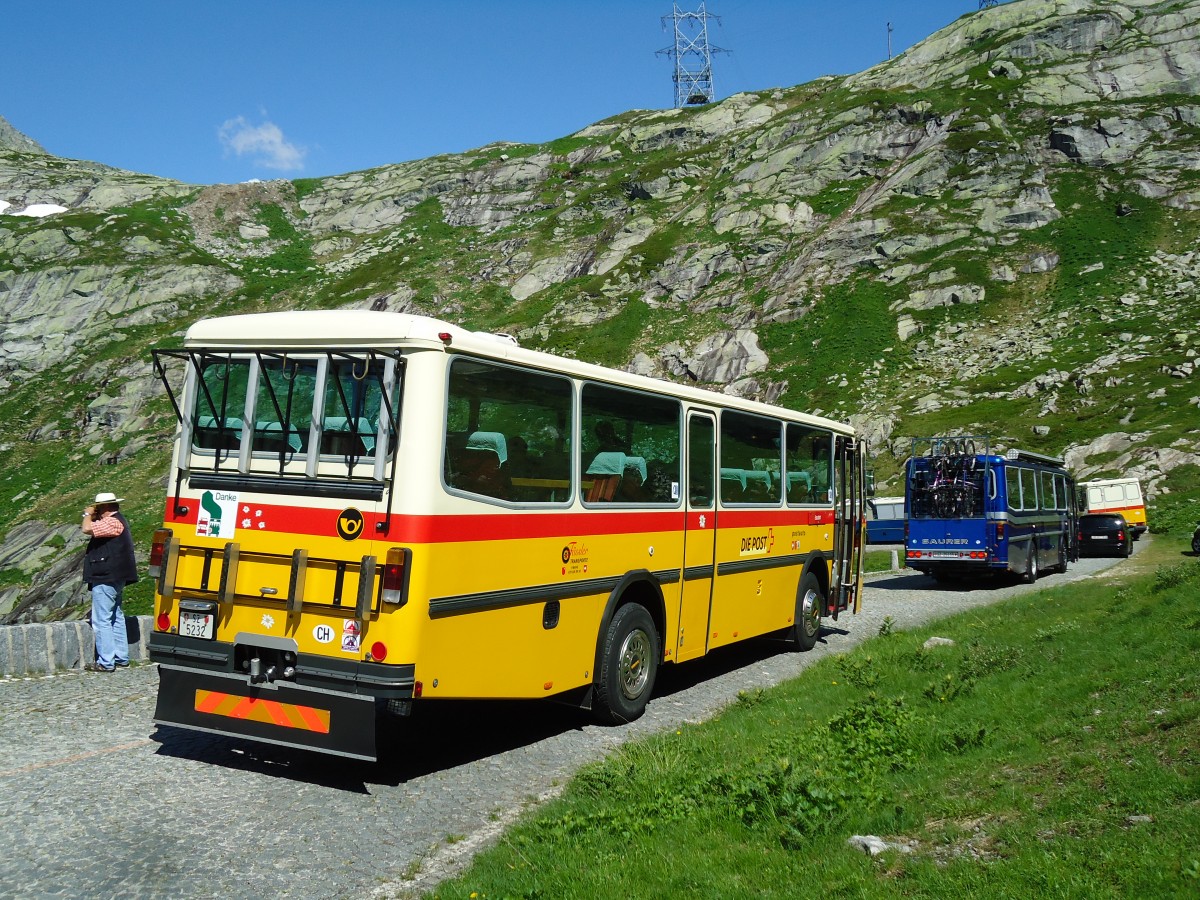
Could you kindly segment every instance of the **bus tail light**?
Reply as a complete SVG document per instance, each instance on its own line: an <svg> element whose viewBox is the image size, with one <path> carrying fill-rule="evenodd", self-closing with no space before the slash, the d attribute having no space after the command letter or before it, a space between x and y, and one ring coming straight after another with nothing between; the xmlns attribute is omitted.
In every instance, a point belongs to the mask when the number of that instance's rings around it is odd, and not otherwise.
<svg viewBox="0 0 1200 900"><path fill-rule="evenodd" d="M1001 521L996 523L996 538L998 543L1003 541L1005 532L1005 523Z"/></svg>
<svg viewBox="0 0 1200 900"><path fill-rule="evenodd" d="M372 644L370 654L372 660L376 662L382 662L386 659L388 651L386 645L381 642L377 641Z"/></svg>
<svg viewBox="0 0 1200 900"><path fill-rule="evenodd" d="M382 599L384 603L401 605L406 602L406 593L408 573L410 568L411 552L410 548L392 547L388 549L383 570Z"/></svg>
<svg viewBox="0 0 1200 900"><path fill-rule="evenodd" d="M165 612L159 614L156 619L156 626L160 632L168 632L171 627L171 620L169 615Z"/></svg>
<svg viewBox="0 0 1200 900"><path fill-rule="evenodd" d="M158 529L153 534L148 564L148 573L150 577L157 578L161 573L165 555L166 556L172 532L170 529Z"/></svg>
<svg viewBox="0 0 1200 900"><path fill-rule="evenodd" d="M173 540L173 530L166 528L156 530L153 536L149 560L148 575L155 580L157 593L166 598L173 597L175 590L176 571L179 557L179 543Z"/></svg>
<svg viewBox="0 0 1200 900"><path fill-rule="evenodd" d="M418 680L414 681L413 692L413 699L420 699L423 694L423 682Z"/></svg>

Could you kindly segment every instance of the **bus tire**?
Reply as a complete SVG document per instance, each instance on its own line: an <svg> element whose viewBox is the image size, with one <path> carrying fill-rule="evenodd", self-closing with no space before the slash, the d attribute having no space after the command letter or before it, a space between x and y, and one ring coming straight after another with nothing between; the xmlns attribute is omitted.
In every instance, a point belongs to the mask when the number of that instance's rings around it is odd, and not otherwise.
<svg viewBox="0 0 1200 900"><path fill-rule="evenodd" d="M1033 584L1037 581L1039 573L1038 569L1037 552L1036 544L1031 547L1027 562L1025 577L1025 582L1029 584Z"/></svg>
<svg viewBox="0 0 1200 900"><path fill-rule="evenodd" d="M605 635L600 670L594 687L593 710L597 719L608 724L622 724L637 719L644 711L654 686L660 654L658 635L649 612L638 603L629 603L616 610Z"/></svg>
<svg viewBox="0 0 1200 900"><path fill-rule="evenodd" d="M799 651L809 651L816 645L820 630L820 619L826 604L826 599L822 593L818 578L811 571L805 573L800 580L797 591L796 606L793 625L790 631L790 641Z"/></svg>

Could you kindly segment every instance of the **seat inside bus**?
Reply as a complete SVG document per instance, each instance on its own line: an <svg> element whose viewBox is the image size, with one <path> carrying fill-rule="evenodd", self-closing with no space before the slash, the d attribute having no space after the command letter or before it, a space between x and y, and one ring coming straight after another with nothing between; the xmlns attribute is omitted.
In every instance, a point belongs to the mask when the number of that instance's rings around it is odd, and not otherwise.
<svg viewBox="0 0 1200 900"><path fill-rule="evenodd" d="M192 439L195 447L207 449L235 450L239 448L243 423L241 418L228 418L224 420L224 427L220 428L218 419L212 416L197 416Z"/></svg>
<svg viewBox="0 0 1200 900"><path fill-rule="evenodd" d="M348 456L373 456L377 430L376 425L366 418L359 418L355 429L354 421L345 417L328 416L324 419L321 442L321 453L326 454Z"/></svg>
<svg viewBox="0 0 1200 900"><path fill-rule="evenodd" d="M592 479L586 497L587 502L612 502L615 498L625 472L627 458L625 453L618 451L603 451L597 454L586 470L586 475Z"/></svg>
<svg viewBox="0 0 1200 900"><path fill-rule="evenodd" d="M503 433L476 431L467 436L448 435L447 452L450 464L447 472L449 485L463 490L503 499L510 498L511 486L505 464L507 460L507 443Z"/></svg>

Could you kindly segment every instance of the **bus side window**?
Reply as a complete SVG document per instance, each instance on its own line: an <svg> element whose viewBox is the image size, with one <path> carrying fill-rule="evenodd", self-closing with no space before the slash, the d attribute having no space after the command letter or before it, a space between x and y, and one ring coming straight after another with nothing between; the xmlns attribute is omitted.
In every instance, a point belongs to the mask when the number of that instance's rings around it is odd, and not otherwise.
<svg viewBox="0 0 1200 900"><path fill-rule="evenodd" d="M696 416L691 419L689 427L689 462L688 481L689 503L695 507L710 508L715 498L714 483L714 450L715 436L712 420L702 416Z"/></svg>
<svg viewBox="0 0 1200 900"><path fill-rule="evenodd" d="M572 386L568 379L460 356L451 362L442 478L447 487L494 499L526 503L563 503L570 497L570 472L557 462L569 452L572 415Z"/></svg>
<svg viewBox="0 0 1200 900"><path fill-rule="evenodd" d="M786 480L786 499L789 504L823 503L827 500L830 481L830 462L832 458L832 434L799 424L789 423L786 428L785 476Z"/></svg>
<svg viewBox="0 0 1200 900"><path fill-rule="evenodd" d="M1022 509L1027 510L1036 510L1038 506L1036 487L1036 473L1033 469L1021 468L1020 471L1022 502Z"/></svg>
<svg viewBox="0 0 1200 900"><path fill-rule="evenodd" d="M1020 470L1014 466L1005 467L1005 474L1008 510L1019 511L1022 509L1022 500L1020 474Z"/></svg>
<svg viewBox="0 0 1200 900"><path fill-rule="evenodd" d="M592 503L635 504L674 504L680 500L680 458L682 409L677 400L625 389L590 383L582 388L580 466L584 473L585 501Z"/></svg>
<svg viewBox="0 0 1200 900"><path fill-rule="evenodd" d="M1040 480L1041 506L1042 510L1052 510L1056 509L1055 490L1053 472L1042 471Z"/></svg>
<svg viewBox="0 0 1200 900"><path fill-rule="evenodd" d="M776 505L782 500L784 479L779 477L781 452L782 423L778 420L739 412L726 411L721 414L720 433L721 499L723 503L748 503Z"/></svg>

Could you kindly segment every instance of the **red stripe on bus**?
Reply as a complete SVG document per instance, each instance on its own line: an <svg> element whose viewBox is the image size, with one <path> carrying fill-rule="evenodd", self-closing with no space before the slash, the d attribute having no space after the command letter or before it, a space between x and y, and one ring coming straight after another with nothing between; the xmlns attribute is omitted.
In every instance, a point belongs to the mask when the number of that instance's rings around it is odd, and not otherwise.
<svg viewBox="0 0 1200 900"><path fill-rule="evenodd" d="M364 512L364 536L392 542L436 543L637 533L672 532L683 530L685 514L692 517L691 527L698 527L698 516L706 516L706 527L711 528L714 511L608 511L566 512L526 510L489 514L447 515L392 515L388 534L376 530L376 523L385 521L384 515ZM250 503L240 505L236 533L260 531L333 537L337 535L337 520L342 510ZM725 509L715 514L721 528L790 527L833 524L833 510L789 509ZM166 525L195 526L197 503L188 503L187 515L174 516L173 501L168 501L164 518Z"/></svg>

